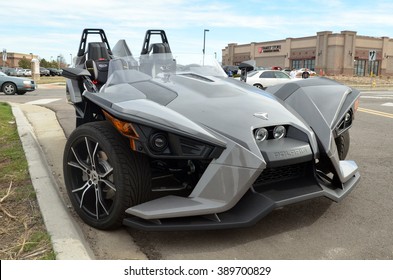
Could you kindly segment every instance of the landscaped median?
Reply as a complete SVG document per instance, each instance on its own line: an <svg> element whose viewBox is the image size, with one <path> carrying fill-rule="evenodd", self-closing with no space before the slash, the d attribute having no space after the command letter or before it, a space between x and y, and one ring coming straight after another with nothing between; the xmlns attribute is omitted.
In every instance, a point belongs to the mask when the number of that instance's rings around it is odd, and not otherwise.
<svg viewBox="0 0 393 280"><path fill-rule="evenodd" d="M55 255L52 246L51 241L44 224L28 170L28 166L23 148L20 141L15 120L12 114L11 108L7 103L0 102L0 225L0 259L4 260L17 259L55 259Z"/></svg>
<svg viewBox="0 0 393 280"><path fill-rule="evenodd" d="M44 84L50 84L65 85L66 81L65 77L61 76L53 76L45 77L47 76L43 76L38 80L35 82L39 85Z"/></svg>

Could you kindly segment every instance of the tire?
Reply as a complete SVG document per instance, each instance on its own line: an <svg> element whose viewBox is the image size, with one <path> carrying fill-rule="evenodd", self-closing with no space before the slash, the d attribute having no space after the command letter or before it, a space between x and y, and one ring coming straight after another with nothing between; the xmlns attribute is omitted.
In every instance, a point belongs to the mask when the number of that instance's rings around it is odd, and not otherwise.
<svg viewBox="0 0 393 280"><path fill-rule="evenodd" d="M310 74L307 72L303 72L302 74L302 78L305 79L309 78Z"/></svg>
<svg viewBox="0 0 393 280"><path fill-rule="evenodd" d="M64 179L68 195L75 210L82 220L89 225L98 229L108 230L120 227L126 215L125 210L130 207L147 201L151 192L151 173L148 159L145 155L133 152L129 146L129 142L122 136L117 131L107 120L85 124L76 128L70 136L66 143L63 160Z"/></svg>
<svg viewBox="0 0 393 280"><path fill-rule="evenodd" d="M10 82L8 82L4 84L2 90L6 95L14 95L17 91L17 89L16 85Z"/></svg>
<svg viewBox="0 0 393 280"><path fill-rule="evenodd" d="M260 89L265 90L265 86L264 88L261 84L254 84L254 86Z"/></svg>
<svg viewBox="0 0 393 280"><path fill-rule="evenodd" d="M347 130L336 138L335 140L338 152L339 158L340 160L344 160L346 157L348 153L350 144L350 138L349 131Z"/></svg>

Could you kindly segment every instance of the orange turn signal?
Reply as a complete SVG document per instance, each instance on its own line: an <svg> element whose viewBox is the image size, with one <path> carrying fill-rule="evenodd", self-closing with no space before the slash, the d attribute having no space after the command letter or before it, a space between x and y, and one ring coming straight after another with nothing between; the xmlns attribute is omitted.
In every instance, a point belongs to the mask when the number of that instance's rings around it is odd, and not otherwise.
<svg viewBox="0 0 393 280"><path fill-rule="evenodd" d="M139 136L132 124L133 123L126 122L118 119L114 117L105 111L103 109L103 112L105 116L106 119L110 121L119 132L125 136L132 139L139 139Z"/></svg>

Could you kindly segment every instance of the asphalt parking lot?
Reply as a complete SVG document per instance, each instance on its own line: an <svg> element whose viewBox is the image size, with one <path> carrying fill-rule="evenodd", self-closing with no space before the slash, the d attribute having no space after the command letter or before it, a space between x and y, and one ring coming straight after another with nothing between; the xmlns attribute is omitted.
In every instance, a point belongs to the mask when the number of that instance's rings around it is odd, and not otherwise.
<svg viewBox="0 0 393 280"><path fill-rule="evenodd" d="M308 201L282 208L273 212L252 228L216 231L176 232L143 232L130 229L124 229L114 232L101 232L81 225L83 235L91 246L96 258L101 259L137 259L141 258L158 259L393 259L392 219L393 213L393 191L392 187L393 175L392 169L393 133L390 129L393 121L393 91L363 91L361 98L360 108L351 132L351 147L348 158L356 161L360 168L362 178L355 190L339 204L322 198ZM0 101L11 101L23 104L28 102L54 110L67 136L73 128L72 106L65 104L64 89L41 89L31 95L21 96L8 96L0 95ZM51 145L49 138L46 144L41 143L59 185L60 190L64 190L62 185L61 160L58 152L52 154L51 150L61 151L60 147Z"/></svg>

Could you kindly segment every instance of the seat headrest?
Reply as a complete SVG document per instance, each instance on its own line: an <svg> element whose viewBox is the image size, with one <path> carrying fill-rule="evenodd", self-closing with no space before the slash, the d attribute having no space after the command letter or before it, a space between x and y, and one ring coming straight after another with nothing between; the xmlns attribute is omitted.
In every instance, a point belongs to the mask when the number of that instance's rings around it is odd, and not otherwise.
<svg viewBox="0 0 393 280"><path fill-rule="evenodd" d="M88 44L88 59L97 60L108 60L111 58L107 48L106 47L105 43L101 42L92 42Z"/></svg>
<svg viewBox="0 0 393 280"><path fill-rule="evenodd" d="M152 52L152 54L163 53L171 53L171 51L168 44L164 43L154 43L149 46L149 53Z"/></svg>

